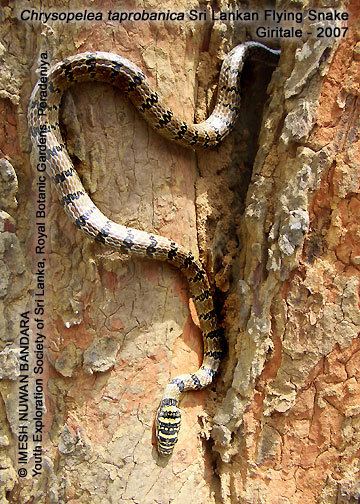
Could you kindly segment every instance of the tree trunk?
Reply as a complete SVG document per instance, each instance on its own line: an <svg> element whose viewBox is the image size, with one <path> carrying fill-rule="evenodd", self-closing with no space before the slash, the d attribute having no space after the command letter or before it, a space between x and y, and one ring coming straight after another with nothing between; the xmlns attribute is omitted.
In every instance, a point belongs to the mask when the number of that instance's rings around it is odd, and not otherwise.
<svg viewBox="0 0 360 504"><path fill-rule="evenodd" d="M104 13L103 21L41 24L20 19L24 9L41 11L26 2L2 6L0 46L0 107L2 118L0 185L1 312L0 385L0 503L161 503L262 503L270 504L355 503L360 500L359 454L360 351L358 297L360 253L357 217L359 210L359 45L356 41L360 7L352 0L347 7L350 17L346 38L312 38L283 43L280 62L275 71L258 62L247 63L242 76L242 113L234 131L213 151L192 152L163 138L146 123L116 88L94 82L75 85L64 97L61 115L62 134L79 175L95 204L113 221L171 238L199 256L214 287L216 303L226 333L227 353L215 384L208 389L186 393L181 403L182 425L173 456L167 461L157 456L153 417L169 377L198 369L202 359L201 333L189 307L187 282L176 269L156 261L131 259L82 235L67 218L47 178L44 255L38 252L39 174L30 144L26 115L31 91L37 79L39 55L47 53L51 65L76 53L99 50L121 54L140 67L171 110L189 122L206 119L214 104L221 61L234 45L255 37L251 26L232 22L152 22L148 21L104 22L109 9L126 11L100 2L90 10ZM166 8L158 2L126 5L131 10L211 11L209 2L179 2ZM28 374L29 440L21 449L21 376ZM29 373L25 369L21 343L29 317ZM38 408L35 396L37 379L43 379L46 409ZM33 439L36 412L42 410L41 440ZM45 295L39 294L39 262L45 261ZM35 373L43 351L40 335L46 336L44 369ZM234 10L233 3L223 1L213 12ZM58 2L55 12L69 12L68 4ZM28 452L28 462L19 462L19 450ZM37 315L39 298L45 301L44 311ZM305 20L303 32L317 27ZM78 2L75 10L84 12L85 4ZM48 1L42 11L55 11Z"/></svg>

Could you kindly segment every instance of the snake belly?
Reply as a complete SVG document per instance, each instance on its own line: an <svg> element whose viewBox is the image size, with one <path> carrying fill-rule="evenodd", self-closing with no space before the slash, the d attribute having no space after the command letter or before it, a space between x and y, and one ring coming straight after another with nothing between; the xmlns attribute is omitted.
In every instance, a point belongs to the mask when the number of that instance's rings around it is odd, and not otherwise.
<svg viewBox="0 0 360 504"><path fill-rule="evenodd" d="M67 214L77 227L89 237L133 257L145 257L167 262L175 266L185 275L198 316L203 338L203 363L196 372L174 377L166 387L156 415L156 429L158 452L165 456L171 454L178 438L181 419L179 400L184 391L201 389L211 384L218 370L224 351L222 330L219 324L206 271L198 260L192 254L170 239L116 223L106 217L90 199L71 161L59 128L59 112L63 92L75 83L87 81L101 81L115 86L127 97L150 124L164 136L185 146L195 148L200 147L204 148L217 146L232 129L238 116L240 103L240 76L245 59L250 52L275 66L279 52L255 42L246 42L234 48L224 59L220 74L216 104L209 118L198 124L188 124L163 105L159 96L150 86L143 72L132 62L116 54L103 52L87 52L72 56L54 65L48 73L48 93L46 114L42 111L40 81L35 87L31 96L28 113L28 120L31 139L34 149L43 142L42 138L46 135L47 153L46 170Z"/></svg>

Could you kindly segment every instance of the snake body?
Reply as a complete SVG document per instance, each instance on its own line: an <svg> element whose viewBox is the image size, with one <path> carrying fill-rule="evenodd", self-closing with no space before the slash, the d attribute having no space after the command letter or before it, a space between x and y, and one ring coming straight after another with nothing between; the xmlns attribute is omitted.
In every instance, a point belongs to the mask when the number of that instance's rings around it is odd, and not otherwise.
<svg viewBox="0 0 360 504"><path fill-rule="evenodd" d="M29 129L33 148L36 149L42 137L46 134L47 155L46 170L57 192L67 214L79 229L92 239L132 256L145 257L167 262L175 266L185 275L198 316L204 345L202 366L195 373L183 374L172 379L165 389L156 416L156 430L158 450L161 455L170 455L177 441L181 418L179 403L181 394L188 390L201 389L211 384L217 372L224 350L222 330L219 324L207 275L201 264L192 254L170 239L154 234L121 225L110 220L97 208L88 195L71 161L59 128L59 112L63 92L75 83L94 80L109 83L120 89L149 123L165 137L189 147L213 147L220 143L233 127L239 112L240 100L240 75L246 57L250 52L271 64L276 64L279 52L255 42L248 42L235 47L225 58L221 68L216 105L212 113L206 121L198 124L190 124L183 121L162 104L158 94L151 88L143 72L132 62L116 54L103 52L87 52L72 56L54 65L48 72L48 94L46 114L41 113L41 94L38 82L31 95L28 114Z"/></svg>

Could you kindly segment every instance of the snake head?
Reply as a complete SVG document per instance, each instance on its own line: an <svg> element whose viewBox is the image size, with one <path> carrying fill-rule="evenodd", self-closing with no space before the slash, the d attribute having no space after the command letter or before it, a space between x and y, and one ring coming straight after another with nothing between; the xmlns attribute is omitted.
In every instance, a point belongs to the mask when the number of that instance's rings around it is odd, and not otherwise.
<svg viewBox="0 0 360 504"><path fill-rule="evenodd" d="M156 428L157 446L159 454L163 456L168 456L172 454L174 447L178 440L178 434L180 429L181 419L181 413L178 407L178 401L175 399L169 398L165 398L161 401L156 418Z"/></svg>

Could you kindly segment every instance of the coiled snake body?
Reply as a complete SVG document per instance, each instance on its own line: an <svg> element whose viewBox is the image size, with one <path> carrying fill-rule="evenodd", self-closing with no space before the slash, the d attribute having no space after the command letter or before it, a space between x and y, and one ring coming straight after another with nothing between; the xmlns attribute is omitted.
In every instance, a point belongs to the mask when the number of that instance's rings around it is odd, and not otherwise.
<svg viewBox="0 0 360 504"><path fill-rule="evenodd" d="M95 240L132 256L147 257L167 262L177 267L187 278L191 297L196 308L203 337L204 349L202 366L195 373L178 376L167 385L158 409L156 420L156 430L159 454L170 455L178 438L181 418L179 406L180 395L185 391L204 388L212 382L217 372L223 352L222 330L219 326L207 274L199 261L195 260L193 254L167 238L124 226L109 220L94 204L87 193L75 169L67 151L59 127L59 111L62 95L73 83L92 80L110 83L121 90L150 124L163 135L188 147L214 147L227 135L234 125L239 112L240 100L240 77L245 58L251 52L273 65L278 60L278 52L256 42L247 42L236 47L228 54L222 65L215 108L207 120L198 124L189 124L174 115L172 111L163 106L157 93L151 89L143 72L129 60L115 54L102 52L89 52L75 55L53 66L48 73L48 96L46 113L43 114L39 82L35 87L30 100L28 117L31 140L35 150L46 131L47 156L46 169L64 206L66 213L79 229Z"/></svg>

